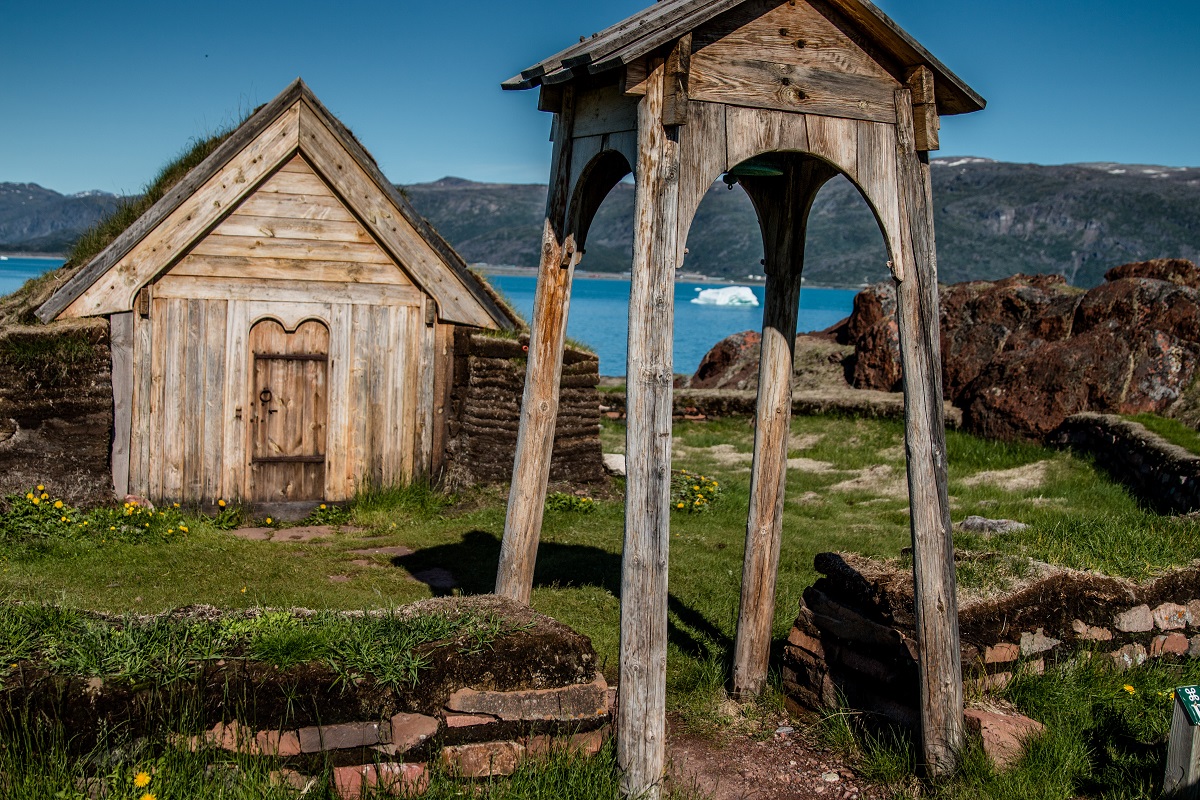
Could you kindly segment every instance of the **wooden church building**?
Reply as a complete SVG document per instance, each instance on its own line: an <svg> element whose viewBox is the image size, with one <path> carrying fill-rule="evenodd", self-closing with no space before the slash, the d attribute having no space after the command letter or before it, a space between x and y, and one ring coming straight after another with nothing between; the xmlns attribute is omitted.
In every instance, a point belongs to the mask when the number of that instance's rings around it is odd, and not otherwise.
<svg viewBox="0 0 1200 800"><path fill-rule="evenodd" d="M116 493L207 504L223 498L265 502L350 499L364 484L388 485L440 469L452 373L454 329L507 329L519 324L390 182L349 132L299 79L237 128L216 150L45 302L36 312L42 321L105 315L110 323L114 402L112 473Z"/></svg>

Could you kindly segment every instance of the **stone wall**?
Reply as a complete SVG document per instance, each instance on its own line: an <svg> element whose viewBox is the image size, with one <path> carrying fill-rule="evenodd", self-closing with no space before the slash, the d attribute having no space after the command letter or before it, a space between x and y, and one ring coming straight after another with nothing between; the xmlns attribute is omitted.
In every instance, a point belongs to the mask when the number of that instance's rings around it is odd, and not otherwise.
<svg viewBox="0 0 1200 800"><path fill-rule="evenodd" d="M1145 503L1160 513L1189 513L1200 509L1200 456L1167 441L1138 423L1112 415L1085 413L1068 417L1050 439L1053 443L1083 451L1093 456L1097 463L1118 481L1124 484Z"/></svg>
<svg viewBox="0 0 1200 800"><path fill-rule="evenodd" d="M377 793L412 794L427 785L429 764L440 763L449 774L470 780L512 773L523 759L564 749L590 755L599 751L610 734L616 695L596 668L596 656L589 640L561 623L503 598L483 596L468 598L437 598L402 608L400 614L469 612L495 614L508 628L484 647L453 641L428 646L416 682L387 688L368 676L348 680L323 662L280 668L241 658L195 665L197 675L152 688L124 681L56 675L36 663L21 663L0 688L0 712L54 715L72 735L67 747L84 755L114 732L166 743L168 747L230 751L269 761L279 779L301 789L330 765L339 797L346 799ZM180 706L207 718L199 734L163 731L157 727ZM191 607L163 615L174 618L219 618L221 613L209 607Z"/></svg>
<svg viewBox="0 0 1200 800"><path fill-rule="evenodd" d="M11 326L0 331L0 496L23 492L40 483L50 487L53 494L73 504L88 504L111 498L110 456L112 423L111 364L105 320L47 326Z"/></svg>
<svg viewBox="0 0 1200 800"><path fill-rule="evenodd" d="M511 479L525 378L528 338L506 339L459 329L455 337L455 363L447 446L447 483L453 487L507 482ZM564 353L559 406L550 471L550 481L575 486L600 483L605 481L599 436L600 407L598 361L596 355L568 347Z"/></svg>
<svg viewBox="0 0 1200 800"><path fill-rule="evenodd" d="M1047 661L1085 648L1111 659L1119 669L1139 664L1150 658L1200 658L1200 568L1194 566L1143 584L1079 572L1045 567L1037 578L996 598L960 600L961 655L964 681L982 688L1003 685L1019 666L1041 672ZM918 680L912 572L853 555L824 553L817 556L814 564L823 577L806 590L783 656L783 681L789 702L809 709L835 706L842 697L851 708L877 713L905 725L918 722Z"/></svg>

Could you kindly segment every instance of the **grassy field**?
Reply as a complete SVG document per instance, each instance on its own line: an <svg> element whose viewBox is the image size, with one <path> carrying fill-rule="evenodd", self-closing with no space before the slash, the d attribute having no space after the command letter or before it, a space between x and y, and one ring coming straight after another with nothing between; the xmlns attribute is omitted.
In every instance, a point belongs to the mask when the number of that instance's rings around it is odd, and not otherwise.
<svg viewBox="0 0 1200 800"><path fill-rule="evenodd" d="M10 536L0 544L0 589L8 601L31 601L107 611L147 613L199 602L225 607L387 608L447 591L471 595L492 590L508 495L497 489L472 490L450 499L420 485L370 494L350 505L352 524L360 528L306 543L245 541L215 527L210 518L182 513L184 532L145 541L110 540L97 530L33 539ZM959 549L1000 551L1010 556L1005 570L959 571L964 590L985 589L1021 573L1027 558L1140 579L1189 561L1200 552L1200 521L1160 517L1143 509L1120 487L1079 457L1030 445L996 443L949 431L950 496L955 521L972 514L1025 521L1029 529L984 540L969 534L955 536ZM668 678L671 707L698 727L712 726L735 631L754 431L744 418L677 425L673 465L717 482L721 496L701 513L674 513L671 532ZM895 559L909 543L902 423L894 421L808 416L793 421L774 635L781 641L791 624L803 589L814 581L813 556L822 551L842 550ZM546 512L531 604L593 638L603 672L616 672L623 509L618 481L611 498ZM606 421L602 433L606 452L623 451L624 426ZM1089 784L1069 769L1062 788L1032 796L1069 797ZM859 744L853 746L886 764L908 763L886 747ZM354 551L397 546L414 551L408 555L372 555ZM1062 756L1082 759L1085 748Z"/></svg>

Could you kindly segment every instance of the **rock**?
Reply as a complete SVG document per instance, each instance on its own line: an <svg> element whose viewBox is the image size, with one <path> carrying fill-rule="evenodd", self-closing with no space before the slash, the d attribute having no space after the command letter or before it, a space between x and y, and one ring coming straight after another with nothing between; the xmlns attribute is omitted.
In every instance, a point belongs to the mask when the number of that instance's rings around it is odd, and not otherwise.
<svg viewBox="0 0 1200 800"><path fill-rule="evenodd" d="M831 772L822 773L821 779L827 783L836 783L841 780L841 776L836 772Z"/></svg>
<svg viewBox="0 0 1200 800"><path fill-rule="evenodd" d="M1154 626L1154 620L1149 606L1142 604L1114 616L1114 627L1119 631L1126 633L1141 633L1151 631Z"/></svg>
<svg viewBox="0 0 1200 800"><path fill-rule="evenodd" d="M1075 619L1072 624L1072 628L1081 640L1092 641L1111 641L1113 637L1113 633L1109 629L1101 627L1089 626L1081 620Z"/></svg>
<svg viewBox="0 0 1200 800"><path fill-rule="evenodd" d="M298 732L301 753L313 753L331 750L364 747L379 744L383 738L380 722L356 722L330 725L303 727Z"/></svg>
<svg viewBox="0 0 1200 800"><path fill-rule="evenodd" d="M442 751L442 763L454 773L467 778L480 778L513 774L526 750L520 743L509 741L485 742L444 747Z"/></svg>
<svg viewBox="0 0 1200 800"><path fill-rule="evenodd" d="M432 716L410 713L399 713L391 717L389 744L393 746L396 752L403 752L412 748L436 734L439 728L438 720Z"/></svg>
<svg viewBox="0 0 1200 800"><path fill-rule="evenodd" d="M1149 651L1149 656L1153 658L1169 655L1183 656L1187 654L1189 649L1189 641L1185 635L1177 633L1153 637Z"/></svg>
<svg viewBox="0 0 1200 800"><path fill-rule="evenodd" d="M1045 438L1068 416L1079 412L1118 413L1164 412L1184 395L1200 364L1200 269L1186 260L1162 260L1123 265L1110 271L1107 282L1084 293L1067 285L1061 276L1013 276L996 282L974 281L940 289L943 377L945 396L963 411L967 430L994 438ZM856 388L895 390L900 383L899 352L894 320L895 294L890 282L867 287L855 299L854 313L843 327L856 348L852 381Z"/></svg>
<svg viewBox="0 0 1200 800"><path fill-rule="evenodd" d="M1019 645L1008 643L1000 643L985 649L984 664L1005 663L1011 662L1017 660L1021 653Z"/></svg>
<svg viewBox="0 0 1200 800"><path fill-rule="evenodd" d="M602 454L605 471L610 475L618 477L626 477L626 459L624 454L608 453Z"/></svg>
<svg viewBox="0 0 1200 800"><path fill-rule="evenodd" d="M1191 262L1183 259L1155 259L1145 262L1129 263L1112 268L1105 275L1105 280L1111 282L1127 278L1145 278L1166 281L1200 290L1200 268Z"/></svg>
<svg viewBox="0 0 1200 800"><path fill-rule="evenodd" d="M1026 530L1029 526L1018 521L1003 519L991 519L975 515L971 515L955 525L953 529L965 532L981 533L987 535L1001 534Z"/></svg>
<svg viewBox="0 0 1200 800"><path fill-rule="evenodd" d="M1014 765L1021 755L1028 739L1043 732L1045 728L1041 723L1019 714L1003 714L968 708L965 712L966 727L981 736L985 753L1001 771Z"/></svg>
<svg viewBox="0 0 1200 800"><path fill-rule="evenodd" d="M451 693L446 707L453 711L470 714L488 714L507 721L557 720L563 721L602 716L607 710L607 682L599 672L591 683L548 689L533 689L504 692L484 691L464 688Z"/></svg>
<svg viewBox="0 0 1200 800"><path fill-rule="evenodd" d="M428 787L429 777L426 765L419 763L406 763L384 762L370 765L336 767L333 771L334 788L342 800L358 800L362 798L384 795L408 797L423 794Z"/></svg>
<svg viewBox="0 0 1200 800"><path fill-rule="evenodd" d="M1152 613L1155 626L1160 630L1167 631L1183 630L1192 620L1187 606L1173 603L1163 603L1154 609Z"/></svg>
<svg viewBox="0 0 1200 800"><path fill-rule="evenodd" d="M1036 655L1050 650L1062 643L1061 641L1044 635L1043 629L1039 628L1034 633L1022 632L1020 640L1020 649L1021 655L1026 656Z"/></svg>
<svg viewBox="0 0 1200 800"><path fill-rule="evenodd" d="M1188 657L1192 658L1200 658L1200 634L1199 634L1192 637L1189 641Z"/></svg>
<svg viewBox="0 0 1200 800"><path fill-rule="evenodd" d="M751 377L756 378L761 342L761 335L752 329L742 332L733 334L720 341L705 355L689 383L689 388L748 388L745 384Z"/></svg>
<svg viewBox="0 0 1200 800"><path fill-rule="evenodd" d="M1143 645L1134 643L1126 645L1118 650L1110 653L1115 665L1118 670L1124 670L1144 663L1147 658L1147 653L1146 649Z"/></svg>

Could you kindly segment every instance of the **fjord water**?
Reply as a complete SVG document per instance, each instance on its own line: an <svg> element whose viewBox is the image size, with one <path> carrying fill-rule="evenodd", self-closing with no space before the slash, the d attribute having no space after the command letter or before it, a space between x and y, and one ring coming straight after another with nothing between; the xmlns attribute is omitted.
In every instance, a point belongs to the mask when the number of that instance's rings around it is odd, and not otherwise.
<svg viewBox="0 0 1200 800"><path fill-rule="evenodd" d="M20 258L11 256L0 261L0 297L10 294L18 289L25 281L62 265L63 261L59 259L41 258Z"/></svg>
<svg viewBox="0 0 1200 800"><path fill-rule="evenodd" d="M629 280L578 278L574 282L568 322L568 336L591 347L599 355L601 375L621 375L625 374L629 290ZM693 373L705 353L722 338L739 331L762 329L762 307L745 305L701 305L690 302L700 290L715 288L729 284L676 283L675 290L674 370L678 373ZM823 330L850 314L855 290L813 288L806 287L801 291L799 331ZM15 291L28 279L60 266L61 260L10 257L0 261L0 297ZM488 278L526 319L531 319L536 280L527 276L493 275ZM764 296L763 286L756 285L749 287L761 304Z"/></svg>
<svg viewBox="0 0 1200 800"><path fill-rule="evenodd" d="M591 347L600 358L600 373L606 375L625 375L630 280L576 278L573 283L571 303L568 315L568 336ZM695 371L705 353L720 340L733 333L748 330L761 331L764 293L763 285L750 286L760 306L734 305L724 306L695 304L691 302L700 290L730 285L721 283L675 283L674 372L688 374ZM857 290L804 287L801 292L798 330L802 332L822 330L849 316ZM531 276L490 275L488 280L502 292L527 320L531 319L536 280Z"/></svg>

